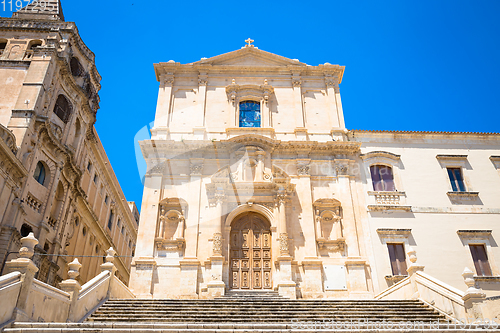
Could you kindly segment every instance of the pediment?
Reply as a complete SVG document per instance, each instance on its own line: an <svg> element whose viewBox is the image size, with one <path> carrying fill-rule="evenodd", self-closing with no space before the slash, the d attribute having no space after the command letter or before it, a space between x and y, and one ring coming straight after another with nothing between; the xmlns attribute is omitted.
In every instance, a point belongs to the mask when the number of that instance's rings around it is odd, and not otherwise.
<svg viewBox="0 0 500 333"><path fill-rule="evenodd" d="M265 67L288 66L307 66L307 65L298 61L284 57L268 52L260 50L254 47L245 47L245 48L210 58L201 60L193 64L208 64L214 66L232 66L255 67Z"/></svg>

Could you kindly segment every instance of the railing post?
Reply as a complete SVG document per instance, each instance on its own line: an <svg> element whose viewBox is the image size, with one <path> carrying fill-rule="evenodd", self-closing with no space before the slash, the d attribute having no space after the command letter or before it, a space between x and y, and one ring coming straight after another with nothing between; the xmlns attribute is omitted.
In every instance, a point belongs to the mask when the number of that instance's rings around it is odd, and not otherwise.
<svg viewBox="0 0 500 333"><path fill-rule="evenodd" d="M467 314L469 323L471 323L479 319L485 319L483 306L486 296L480 289L476 288L476 283L474 279L474 273L466 266L462 274L464 281L468 288L466 291L464 296L462 297Z"/></svg>
<svg viewBox="0 0 500 333"><path fill-rule="evenodd" d="M106 262L100 266L101 268L101 272L109 271L110 273L110 277L107 295L108 300L111 296L111 292L112 286L114 282L115 277L115 273L117 269L114 264L114 257L116 253L116 252L111 246L106 252L106 256L105 260Z"/></svg>
<svg viewBox="0 0 500 333"><path fill-rule="evenodd" d="M17 271L22 274L21 279L22 284L19 293L16 305L16 309L14 311L12 320L16 321L30 321L30 317L26 311L28 297L33 284L34 276L39 270L31 259L34 254L34 247L38 244L38 240L35 238L33 233L29 233L28 237L21 238L21 247L19 251L19 258L7 262L5 268L6 274Z"/></svg>
<svg viewBox="0 0 500 333"><path fill-rule="evenodd" d="M75 258L72 262L68 264L69 269L68 273L69 279L65 280L60 283L60 289L70 294L70 304L67 322L75 322L79 320L79 318L75 318L75 310L81 287L80 283L76 280L79 275L79 271L82 265L79 263L78 259Z"/></svg>
<svg viewBox="0 0 500 333"><path fill-rule="evenodd" d="M407 270L411 283L413 289L413 293L412 298L417 300L420 296L416 280L416 273L419 271L423 271L425 267L426 266L420 265L417 262L417 257L416 252L413 248L409 246L407 249L407 254L411 263Z"/></svg>

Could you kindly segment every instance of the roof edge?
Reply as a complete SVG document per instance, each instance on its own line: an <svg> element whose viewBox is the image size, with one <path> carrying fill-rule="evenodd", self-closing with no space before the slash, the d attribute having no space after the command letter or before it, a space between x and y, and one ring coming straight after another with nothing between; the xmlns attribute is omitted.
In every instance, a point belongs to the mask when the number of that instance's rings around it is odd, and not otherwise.
<svg viewBox="0 0 500 333"><path fill-rule="evenodd" d="M441 131L411 131L389 130L362 130L357 129L348 131L352 133L376 133L385 134L383 133L392 134L425 134L448 135L473 135L490 136L488 135L496 136L500 136L500 132L463 132Z"/></svg>

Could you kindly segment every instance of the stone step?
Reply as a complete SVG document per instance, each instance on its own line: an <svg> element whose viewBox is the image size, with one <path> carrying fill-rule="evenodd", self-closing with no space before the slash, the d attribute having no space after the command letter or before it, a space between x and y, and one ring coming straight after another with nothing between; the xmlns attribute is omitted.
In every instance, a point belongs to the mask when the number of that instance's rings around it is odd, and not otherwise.
<svg viewBox="0 0 500 333"><path fill-rule="evenodd" d="M79 332L108 333L152 332L175 333L241 333L245 332L274 333L296 332L307 333L316 333L320 330L325 333L342 332L348 333L363 332L407 332L412 333L469 332L481 332L485 333L496 332L500 330L486 326L464 325L448 323L434 323L423 325L416 323L412 325L407 323L403 326L395 328L389 323L372 323L368 324L350 323L329 323L325 324L317 323L302 324L298 323L288 324L194 324L171 324L157 323L153 324L143 323L118 323L114 322L104 323L97 323L87 322L83 323L16 323L10 328L5 329L4 332L19 333L37 332L58 333Z"/></svg>
<svg viewBox="0 0 500 333"><path fill-rule="evenodd" d="M185 300L155 299L109 300L88 318L88 322L118 322L139 323L143 322L156 323L279 323L287 324L295 321L319 321L332 320L341 322L362 320L375 321L392 321L396 322L411 321L431 322L445 319L445 317L419 301L411 300L391 301L369 300L291 300L271 298L264 301L242 296L233 298L209 300Z"/></svg>
<svg viewBox="0 0 500 333"><path fill-rule="evenodd" d="M276 306L314 306L323 305L345 307L350 307L359 305L362 306L402 306L420 304L420 302L394 303L370 302L371 301L363 302L340 302L318 301L293 301L271 302L261 301L257 302L245 299L243 300L235 301L231 300L225 301L202 301L198 300L188 301L182 301L170 300L166 301L158 300L136 302L132 301L110 301L106 302L106 305L116 306L120 305L139 306L144 306L148 305L159 306L171 305L174 306L192 306L196 305L205 306L221 306L219 305L235 306L239 305L246 306L253 305Z"/></svg>
<svg viewBox="0 0 500 333"><path fill-rule="evenodd" d="M398 313L405 312L416 313L427 312L430 310L424 307L407 308L409 307L391 308L372 308L368 307L362 308L332 308L328 307L306 308L283 307L263 308L229 308L231 307L223 308L193 307L194 308L184 307L186 308L180 307L176 308L172 307L106 307L98 309L97 313L108 313L117 312L124 313L173 313L197 313L201 312L206 313L266 313L272 312L289 313L295 313L312 312L322 313L326 312L331 313L376 313L391 312Z"/></svg>

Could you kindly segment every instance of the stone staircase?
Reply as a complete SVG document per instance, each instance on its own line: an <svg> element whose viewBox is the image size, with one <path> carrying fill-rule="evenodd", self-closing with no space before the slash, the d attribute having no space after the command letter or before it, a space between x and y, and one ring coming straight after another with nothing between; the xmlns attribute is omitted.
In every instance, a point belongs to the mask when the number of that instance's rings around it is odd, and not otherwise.
<svg viewBox="0 0 500 333"><path fill-rule="evenodd" d="M16 323L4 332L60 332L176 332L180 333L211 332L299 332L310 333L319 331L324 332L474 332L499 332L499 330L476 326L464 328L459 325L448 323L444 315L438 313L420 301L414 300L398 300L392 301L370 300L291 300L280 296L275 292L245 292L233 291L222 297L211 300L130 299L124 300L109 300L94 313L84 323Z"/></svg>

